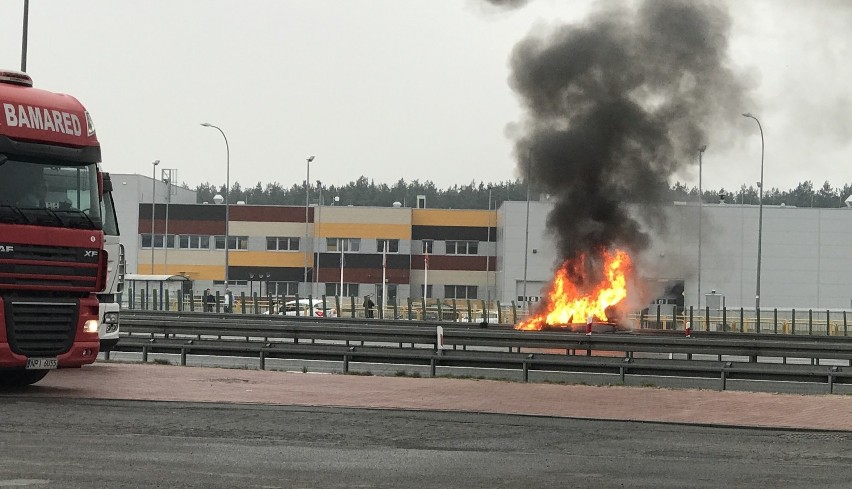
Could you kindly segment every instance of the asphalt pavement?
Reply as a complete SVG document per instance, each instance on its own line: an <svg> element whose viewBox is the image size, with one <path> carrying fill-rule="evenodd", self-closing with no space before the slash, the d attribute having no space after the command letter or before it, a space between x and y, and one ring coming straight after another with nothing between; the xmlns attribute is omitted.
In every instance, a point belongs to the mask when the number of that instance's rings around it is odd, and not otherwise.
<svg viewBox="0 0 852 489"><path fill-rule="evenodd" d="M366 487L374 488L625 487L848 487L852 476L852 396L799 395L642 387L609 387L446 378L384 377L103 362L80 369L55 371L30 389L0 392L0 487L122 488L139 487L233 488Z"/></svg>
<svg viewBox="0 0 852 489"><path fill-rule="evenodd" d="M398 489L596 487L679 488L847 487L852 473L852 433L697 426L679 424L603 421L541 416L384 409L363 409L175 401L122 401L21 395L2 398L0 487L112 488L394 488Z"/></svg>

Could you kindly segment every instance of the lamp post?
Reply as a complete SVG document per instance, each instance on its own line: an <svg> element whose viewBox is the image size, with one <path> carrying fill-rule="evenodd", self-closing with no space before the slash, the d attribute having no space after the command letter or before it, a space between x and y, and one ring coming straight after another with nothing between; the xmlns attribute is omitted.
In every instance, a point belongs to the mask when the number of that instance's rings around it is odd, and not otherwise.
<svg viewBox="0 0 852 489"><path fill-rule="evenodd" d="M26 73L27 67L27 54L28 32L28 22L29 0L24 0L23 22L22 35L22 44L21 67L21 71Z"/></svg>
<svg viewBox="0 0 852 489"><path fill-rule="evenodd" d="M308 252L309 230L309 210L310 168L310 163L314 160L315 156L311 155L306 160L306 175L305 188L306 192L305 215L305 233L304 256L304 282L308 287Z"/></svg>
<svg viewBox="0 0 852 489"><path fill-rule="evenodd" d="M229 171L230 167L229 158L229 146L227 138L224 132L219 127L205 122L201 124L204 127L210 127L219 131L223 137L226 145L226 186L224 198L225 212L225 256L224 285L225 291L227 294L229 281L229 243L230 239L229 230L229 192L230 188L229 179Z"/></svg>
<svg viewBox="0 0 852 489"><path fill-rule="evenodd" d="M176 170L174 169L163 169L161 172L162 180L166 185L165 214L164 246L164 268L163 273L168 275L168 250L170 246L168 242L169 224L169 208L171 197L171 185L175 178Z"/></svg>
<svg viewBox="0 0 852 489"><path fill-rule="evenodd" d="M705 144L699 148L698 156L699 160L699 178L698 201L698 260L697 283L697 308L701 311L701 280L702 258L702 228L703 206L702 170L702 156L704 151L706 151L707 145Z"/></svg>
<svg viewBox="0 0 852 489"><path fill-rule="evenodd" d="M160 161L156 160L152 162L152 198L151 231L151 274L154 275L155 251L155 242L154 238L155 230L155 200L156 178L156 168Z"/></svg>
<svg viewBox="0 0 852 489"><path fill-rule="evenodd" d="M531 149L528 154L526 185L527 189L526 196L526 213L525 236L524 264L523 281L523 295L524 311L527 315L529 311L529 304L527 294L527 285L529 237L529 224L530 202L530 193L531 161Z"/></svg>
<svg viewBox="0 0 852 489"><path fill-rule="evenodd" d="M755 116L750 113L744 113L743 116L755 120L758 125L761 137L761 163L760 180L758 184L759 188L759 215L758 238L757 265L755 303L757 323L757 330L759 333L760 327L760 293L761 277L762 223L763 205L762 201L763 189L764 167L764 136L760 122Z"/></svg>

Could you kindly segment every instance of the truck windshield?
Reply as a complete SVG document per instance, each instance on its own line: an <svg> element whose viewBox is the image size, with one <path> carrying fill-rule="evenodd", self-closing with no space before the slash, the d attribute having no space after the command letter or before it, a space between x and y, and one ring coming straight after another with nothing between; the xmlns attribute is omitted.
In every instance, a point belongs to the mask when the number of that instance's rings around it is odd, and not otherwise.
<svg viewBox="0 0 852 489"><path fill-rule="evenodd" d="M10 156L6 158L0 158L0 222L10 222L37 225L94 229L102 229L102 209L98 191L97 168L95 164L81 165L59 165L55 163L45 164L34 161L19 161Z"/></svg>

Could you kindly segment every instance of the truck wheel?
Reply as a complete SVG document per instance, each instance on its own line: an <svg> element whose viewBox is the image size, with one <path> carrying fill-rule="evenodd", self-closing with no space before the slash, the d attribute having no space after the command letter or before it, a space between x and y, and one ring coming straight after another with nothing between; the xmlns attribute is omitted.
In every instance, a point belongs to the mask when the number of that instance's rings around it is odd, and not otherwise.
<svg viewBox="0 0 852 489"><path fill-rule="evenodd" d="M48 374L49 370L29 370L11 369L9 370L0 370L0 388L19 388L34 384L42 379Z"/></svg>

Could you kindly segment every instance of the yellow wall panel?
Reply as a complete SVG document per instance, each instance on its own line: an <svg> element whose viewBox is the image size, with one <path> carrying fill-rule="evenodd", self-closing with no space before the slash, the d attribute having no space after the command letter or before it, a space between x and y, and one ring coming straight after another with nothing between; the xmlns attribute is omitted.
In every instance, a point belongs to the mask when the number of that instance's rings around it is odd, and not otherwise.
<svg viewBox="0 0 852 489"><path fill-rule="evenodd" d="M154 267L154 274L162 274L183 275L187 277L191 280L224 280L224 261L220 266L204 265L175 264L169 263L168 268L162 263L156 263ZM150 273L150 263L146 266L140 264L141 273L147 274Z"/></svg>
<svg viewBox="0 0 852 489"><path fill-rule="evenodd" d="M163 250L156 250L154 272L151 271L150 250L144 250L145 254L140 255L141 260L137 265L136 273L143 274L177 274L181 271L197 270L206 275L202 277L190 277L194 279L213 279L207 276L214 270L218 270L216 280L222 280L224 273L224 251L198 250L194 251L180 250L182 251L169 250L167 269L165 262L165 255ZM305 267L305 254L301 251L284 252L280 251L241 251L231 250L229 254L229 266Z"/></svg>
<svg viewBox="0 0 852 489"><path fill-rule="evenodd" d="M427 226L463 226L482 227L493 226L496 221L496 211L478 210L433 209L412 209L412 225Z"/></svg>
<svg viewBox="0 0 852 489"><path fill-rule="evenodd" d="M168 269L168 273L174 274L177 267L186 268L187 265L197 265L206 266L208 265L224 267L224 252L217 252L206 250L196 250L192 251L184 250L169 250L167 256L164 249L156 249L154 255L155 271L160 267L164 267L167 261ZM152 272L151 265L151 249L139 249L137 254L138 260L135 273L144 274L149 274L153 273L160 274L167 273L163 271Z"/></svg>
<svg viewBox="0 0 852 489"><path fill-rule="evenodd" d="M281 251L259 251L255 252L249 251L231 251L229 254L229 266L255 266L278 267L305 267L305 253L302 251L285 252Z"/></svg>
<svg viewBox="0 0 852 489"><path fill-rule="evenodd" d="M219 265L224 266L224 250L211 250L205 249L201 250L173 249L169 249L166 257L165 250L157 249L155 252L155 263L163 263L167 261L169 265L175 264ZM137 273L150 273L151 253L151 249L140 249L138 255L138 262L137 267L140 271Z"/></svg>

